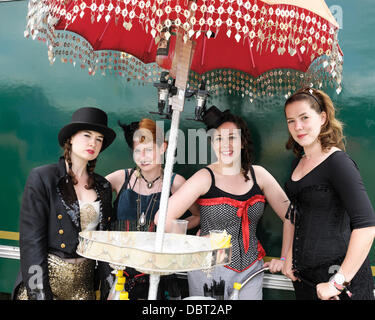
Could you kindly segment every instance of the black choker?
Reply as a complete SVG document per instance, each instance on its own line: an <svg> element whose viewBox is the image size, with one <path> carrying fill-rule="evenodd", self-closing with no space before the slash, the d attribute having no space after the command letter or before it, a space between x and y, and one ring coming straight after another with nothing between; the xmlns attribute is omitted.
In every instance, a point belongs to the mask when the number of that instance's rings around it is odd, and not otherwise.
<svg viewBox="0 0 375 320"><path fill-rule="evenodd" d="M152 181L148 181L143 175L141 171L139 171L140 174L142 178L146 183L148 188L151 189L156 181L162 176L159 176Z"/></svg>

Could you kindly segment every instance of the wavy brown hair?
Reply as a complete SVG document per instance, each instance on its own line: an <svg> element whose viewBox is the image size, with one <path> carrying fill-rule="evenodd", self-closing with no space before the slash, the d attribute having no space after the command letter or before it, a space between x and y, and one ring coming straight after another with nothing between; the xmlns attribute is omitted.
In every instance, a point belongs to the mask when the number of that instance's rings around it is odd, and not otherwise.
<svg viewBox="0 0 375 320"><path fill-rule="evenodd" d="M337 147L344 151L345 151L345 138L343 134L343 123L335 117L335 108L332 101L328 95L322 91L308 87L304 87L296 92L285 101L284 113L287 106L292 103L298 101L304 101L308 103L312 109L316 111L319 115L322 111L326 113L326 121L322 126L318 138L321 144L322 150L326 151L333 147ZM298 157L302 156L304 151L302 147L296 142L289 133L289 138L286 144L286 149L291 150Z"/></svg>
<svg viewBox="0 0 375 320"><path fill-rule="evenodd" d="M64 157L68 164L68 174L71 178L73 185L76 185L78 182L72 169L72 162L71 158L72 146L69 140L71 139L68 139L65 143L63 148L64 152ZM88 180L86 186L85 184L85 188L89 190L93 188L95 182L94 173L95 168L97 159L93 159L95 160L88 161L87 168L88 176Z"/></svg>

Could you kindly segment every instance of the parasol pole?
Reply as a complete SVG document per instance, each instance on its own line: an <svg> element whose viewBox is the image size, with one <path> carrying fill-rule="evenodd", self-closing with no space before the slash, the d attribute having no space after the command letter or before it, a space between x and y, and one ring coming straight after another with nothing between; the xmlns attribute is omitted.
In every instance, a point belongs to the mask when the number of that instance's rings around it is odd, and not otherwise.
<svg viewBox="0 0 375 320"><path fill-rule="evenodd" d="M177 143L180 114L183 110L185 99L185 94L189 72L193 51L193 40L188 40L184 43L182 32L178 32L177 35L175 51L176 67L177 65L175 86L177 87L177 94L172 99L172 118L166 158L159 211L158 223L156 232L155 251L158 252L162 252L168 206L168 202L170 194L170 185L173 169L174 159ZM160 274L150 274L150 283L148 296L148 300L156 300L158 286L160 278Z"/></svg>

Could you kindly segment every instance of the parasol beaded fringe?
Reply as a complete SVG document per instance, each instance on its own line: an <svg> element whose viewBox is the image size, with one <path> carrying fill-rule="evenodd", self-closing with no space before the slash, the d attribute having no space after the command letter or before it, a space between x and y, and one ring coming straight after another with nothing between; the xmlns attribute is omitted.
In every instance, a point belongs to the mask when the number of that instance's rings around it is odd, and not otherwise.
<svg viewBox="0 0 375 320"><path fill-rule="evenodd" d="M188 1L155 0L151 1L126 0L122 1L100 0L89 1L85 0L68 1L62 0L30 0L28 7L27 23L24 35L45 43L48 48L48 57L52 65L58 56L63 63L70 63L87 70L92 75L99 73L103 75L110 74L121 76L140 85L155 82L159 79L161 70L156 64L146 65L131 55L114 51L96 52L85 39L68 31L54 29L56 25L61 20L68 26L87 16L91 17L91 23L105 22L110 24L114 18L116 25L130 30L137 20L156 40L164 27L173 24L184 31L184 40L192 39L224 33L228 38L233 37L238 45L245 45L250 40L252 50L263 53L276 51L279 55L308 55L313 63L305 73L285 69L268 71L257 77L253 78L245 73L221 69L199 75L190 72L189 86L196 87L202 79L208 81L208 91L218 94L222 92L248 97L251 101L259 97L265 97L280 93L288 95L301 85L312 85L318 88L325 87L335 88L337 93L341 92L343 58L337 39L339 29L334 23L307 9L287 4L280 4L275 0L263 2L258 0L244 1L218 1L210 0L194 2L189 7L185 7ZM324 1L317 0L313 3L321 2L326 6ZM265 2L274 3L270 5Z"/></svg>

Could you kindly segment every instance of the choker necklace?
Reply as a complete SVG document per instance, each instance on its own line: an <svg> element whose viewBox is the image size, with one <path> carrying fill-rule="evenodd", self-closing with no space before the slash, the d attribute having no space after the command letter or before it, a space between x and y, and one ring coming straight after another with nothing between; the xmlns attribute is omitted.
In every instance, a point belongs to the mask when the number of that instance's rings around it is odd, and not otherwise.
<svg viewBox="0 0 375 320"><path fill-rule="evenodd" d="M142 178L146 183L148 188L151 189L156 181L162 176L159 176L152 181L148 181L143 175L141 171L139 171L140 175Z"/></svg>

